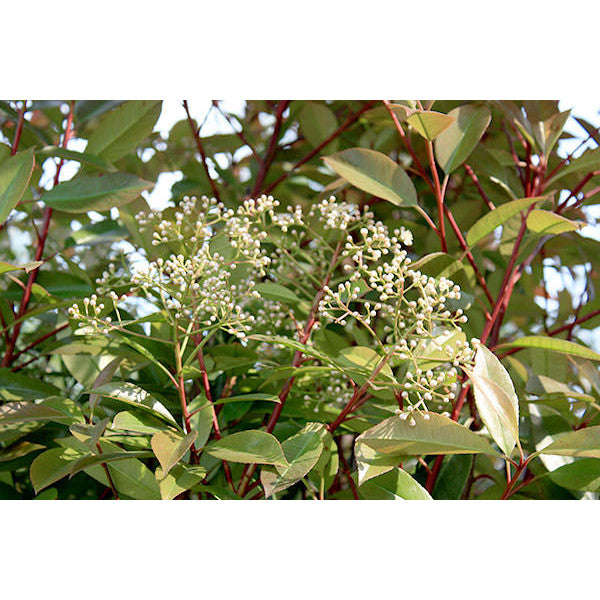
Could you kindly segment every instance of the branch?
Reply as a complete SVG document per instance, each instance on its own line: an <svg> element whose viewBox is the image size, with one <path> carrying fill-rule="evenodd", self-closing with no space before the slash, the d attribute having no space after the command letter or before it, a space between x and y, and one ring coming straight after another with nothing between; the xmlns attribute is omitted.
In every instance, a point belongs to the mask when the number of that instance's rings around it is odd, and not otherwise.
<svg viewBox="0 0 600 600"><path fill-rule="evenodd" d="M52 208L47 206L44 210L42 227L37 246L34 261L41 261L43 256L46 241L48 235L50 222L52 215ZM33 285L37 277L39 266L30 271L25 289L22 296L20 306L16 316L16 320L21 319L26 313L31 297ZM10 365L14 359L13 355L16 344L23 321L22 320L15 324L10 341L7 345L6 353L2 362L2 366L6 367ZM72 134L73 117L75 101L72 101L67 119L66 127L61 145L62 148L66 148ZM56 173L54 178L53 187L58 185L61 170L65 159L61 159L58 165Z"/></svg>
<svg viewBox="0 0 600 600"><path fill-rule="evenodd" d="M470 250L466 241L451 212L447 205L444 205L445 213L452 228L465 254L475 273L479 283L491 305L494 306L494 301L485 280L478 267Z"/></svg>
<svg viewBox="0 0 600 600"><path fill-rule="evenodd" d="M288 100L281 100L278 105L276 115L276 119L273 132L271 136L268 148L264 158L260 164L258 175L252 192L252 197L258 195L263 185L266 176L269 170L278 148L277 143L283 119L283 114L289 105L290 101Z"/></svg>
<svg viewBox="0 0 600 600"><path fill-rule="evenodd" d="M465 163L464 168L467 173L475 185L481 197L490 210L494 210L496 208L492 201L489 199L482 188L477 176L469 165Z"/></svg>
<svg viewBox="0 0 600 600"><path fill-rule="evenodd" d="M377 101L369 101L358 111L348 117L341 126L326 139L303 158L293 165L291 169L283 174L265 188L264 193L270 193L274 188L291 175L294 171L314 157L316 155L326 146L357 121L360 116L375 105Z"/></svg>
<svg viewBox="0 0 600 600"><path fill-rule="evenodd" d="M10 156L12 156L17 153L21 137L24 121L24 115L26 111L26 100L23 100L23 105L19 113L18 121L13 142L11 148Z"/></svg>
<svg viewBox="0 0 600 600"><path fill-rule="evenodd" d="M218 189L210 174L207 162L207 158L202 143L200 136L200 129L195 126L192 117L191 117L187 100L183 100L183 104L192 133L199 153L201 157L201 161L214 197L220 202L220 197Z"/></svg>
<svg viewBox="0 0 600 600"><path fill-rule="evenodd" d="M334 251L326 274L322 284L316 295L303 332L298 341L305 345L317 320L318 307L324 295L324 288L328 285L335 268L342 246L342 239L340 239ZM291 376L287 381L279 395L279 401L276 405L267 423L266 431L271 434L279 418L288 395L295 381L295 376ZM246 466L243 472L238 489L238 495L243 497L247 491L247 486L256 468L255 464ZM297 350L294 355L291 365L294 369L301 365L303 354L301 350Z"/></svg>
<svg viewBox="0 0 600 600"><path fill-rule="evenodd" d="M213 100L212 103L219 111L222 116L226 119L232 128L237 137L241 140L244 145L248 146L248 147L255 158L259 165L262 164L262 158L258 154L252 144L248 141L243 132L243 128L241 124L238 119L241 129L239 132L234 125L229 114L226 113L220 106L218 100Z"/></svg>

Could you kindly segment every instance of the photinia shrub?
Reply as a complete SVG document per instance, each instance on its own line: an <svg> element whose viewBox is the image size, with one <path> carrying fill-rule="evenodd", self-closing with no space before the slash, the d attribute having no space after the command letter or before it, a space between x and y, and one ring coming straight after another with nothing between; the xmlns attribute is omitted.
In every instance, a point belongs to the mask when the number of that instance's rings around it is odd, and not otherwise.
<svg viewBox="0 0 600 600"><path fill-rule="evenodd" d="M162 108L157 101L71 103L2 103L0 107L8 143L0 147L0 173L2 365L0 372L0 495L11 498L223 499L345 499L590 498L600 491L600 380L592 331L595 316L597 241L582 234L599 189L600 158L594 148L562 157L558 149L569 113L558 111L557 102L247 102L241 115L213 103L233 132L203 136L184 101L185 117L164 137L152 131ZM163 210L150 208L147 190L175 164L180 175ZM587 143L597 145L598 131L581 119ZM60 179L65 163L75 170L71 180ZM84 152L68 147L78 140L87 140ZM24 253L19 234L33 240ZM556 277L573 277L557 290Z"/></svg>

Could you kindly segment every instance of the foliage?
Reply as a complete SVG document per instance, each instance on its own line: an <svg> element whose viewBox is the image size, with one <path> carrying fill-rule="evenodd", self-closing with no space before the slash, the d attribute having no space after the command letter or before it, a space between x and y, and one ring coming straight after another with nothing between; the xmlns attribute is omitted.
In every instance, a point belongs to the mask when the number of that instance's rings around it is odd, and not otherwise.
<svg viewBox="0 0 600 600"><path fill-rule="evenodd" d="M216 100L209 111L227 123L231 133L203 134L184 101L181 119L164 139L155 129L162 103L153 101L0 102L0 330L0 498L241 499L406 499L595 498L600 489L600 378L592 335L600 310L596 305L598 241L583 235L599 190L600 156L596 147L564 157L558 150L568 116L555 102L246 101L240 114L225 111ZM148 194L161 175L181 172L165 208L150 207ZM597 140L597 131L585 123L587 141ZM567 278L585 283L583 294Z"/></svg>

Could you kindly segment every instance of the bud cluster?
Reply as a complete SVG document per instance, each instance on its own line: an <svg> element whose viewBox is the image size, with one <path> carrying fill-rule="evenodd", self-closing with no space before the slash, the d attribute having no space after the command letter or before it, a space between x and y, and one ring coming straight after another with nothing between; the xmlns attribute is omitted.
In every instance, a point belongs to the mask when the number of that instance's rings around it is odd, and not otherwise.
<svg viewBox="0 0 600 600"><path fill-rule="evenodd" d="M212 199L184 198L179 205L161 212L140 213L135 216L142 231L151 227L152 242L159 256L118 269L112 265L97 281L102 299L94 295L69 310L84 332L106 333L124 326L118 307L126 299L143 298L164 314L175 330L207 336L220 329L249 344L254 334L262 336L256 348L262 358L256 367L273 363L281 355L280 344L265 341L269 336L299 340L309 313L313 318L312 332L329 321L347 327L362 326L395 373L386 383L411 408L426 408L429 402L448 404L457 389L457 367L472 362L473 349L460 330L466 318L461 309L452 308L460 298L460 287L444 277L434 279L413 268L407 249L413 243L412 233L403 227L390 231L368 209L330 198L316 204L306 213L300 205L278 211L279 202L269 195L244 201L235 211ZM332 360L330 374L319 385L319 399L338 407L348 402L355 387ZM291 298L260 294L264 283L288 290ZM109 288L128 287L127 298ZM310 336L305 343L312 347Z"/></svg>

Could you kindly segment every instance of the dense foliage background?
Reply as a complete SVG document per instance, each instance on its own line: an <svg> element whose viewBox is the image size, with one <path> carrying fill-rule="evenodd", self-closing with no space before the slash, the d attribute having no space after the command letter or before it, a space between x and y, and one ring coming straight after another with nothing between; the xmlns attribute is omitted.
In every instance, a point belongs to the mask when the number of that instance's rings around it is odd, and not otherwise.
<svg viewBox="0 0 600 600"><path fill-rule="evenodd" d="M580 118L584 144L568 156L559 150L568 116L554 101L497 102L443 101L246 101L238 115L215 102L210 110L230 125L230 133L205 135L185 103L166 140L154 130L162 105L153 101L0 102L0 327L0 498L430 498L590 498L600 490L600 385L593 333L600 310L596 294L598 241L583 234L600 189L597 129ZM420 354L402 348L397 321L387 309L379 286L364 273L355 296L343 297L348 313L326 316L327 291L361 270L336 233L383 269L393 254L403 264L390 274L417 289L415 270L426 276L419 298L438 298L447 278L460 286L461 294L441 302L451 315L425 321L405 307L415 319L405 338L434 343ZM279 207L266 198L250 237L266 232L259 256L275 258L236 279L208 280L205 271L184 268L181 306L171 266L164 299L157 278L147 280L148 296L140 286L138 266L174 256L183 266L207 251L219 274L226 265L249 262L230 219L255 219L243 201L273 194ZM256 304L238 304L258 319L263 329L243 330L220 312L214 329L199 329L184 311L220 285L257 293ZM172 205L154 223L147 195L162 174L182 173L171 189ZM83 313L96 302L101 323L82 323L67 311L75 303ZM207 195L218 202L187 207L185 197ZM375 241L391 252L371 255ZM219 204L219 220L207 225L207 219ZM201 234L184 229L202 221ZM120 306L108 303L113 291ZM393 298L403 307L403 292Z"/></svg>

